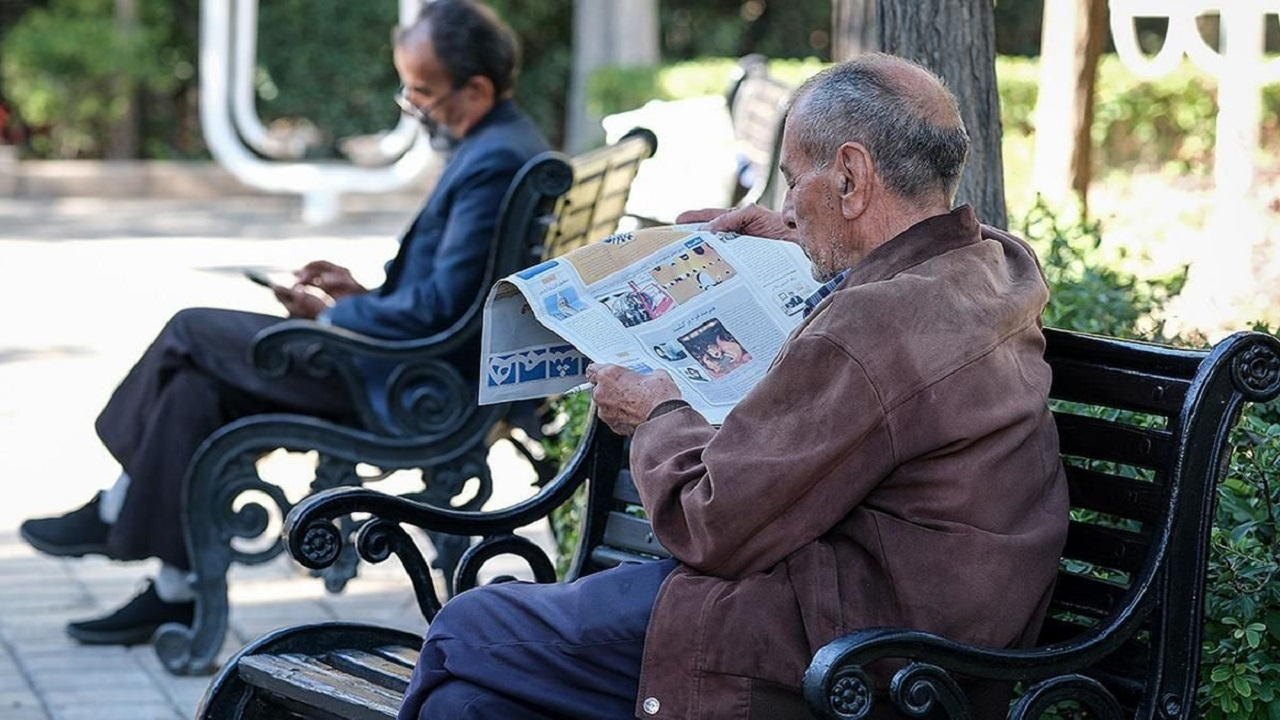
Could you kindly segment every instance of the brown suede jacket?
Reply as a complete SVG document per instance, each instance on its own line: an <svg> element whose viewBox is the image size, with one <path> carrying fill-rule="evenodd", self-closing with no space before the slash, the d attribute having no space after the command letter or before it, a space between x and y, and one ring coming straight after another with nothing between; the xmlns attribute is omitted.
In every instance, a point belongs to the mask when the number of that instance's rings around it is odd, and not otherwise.
<svg viewBox="0 0 1280 720"><path fill-rule="evenodd" d="M631 465L641 497L660 541L681 563L658 595L646 641L636 716L666 720L700 720L803 716L796 693L813 651L850 629L877 626L912 627L995 648L1030 644L1041 622L1067 528L1067 491L1053 420L1046 403L1050 382L1040 318L1049 294L1037 261L1025 242L978 224L968 205L919 223L868 255L794 332L767 375L716 428L688 407L640 424L632 442Z"/></svg>

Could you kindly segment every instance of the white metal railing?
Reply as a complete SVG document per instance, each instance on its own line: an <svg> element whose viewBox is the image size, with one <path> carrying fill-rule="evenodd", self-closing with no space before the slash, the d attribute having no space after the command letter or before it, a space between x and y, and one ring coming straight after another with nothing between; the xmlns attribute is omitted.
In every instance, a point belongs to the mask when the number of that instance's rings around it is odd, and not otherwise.
<svg viewBox="0 0 1280 720"><path fill-rule="evenodd" d="M254 88L257 35L258 0L219 0L202 0L200 14L200 120L205 139L213 158L243 183L268 192L294 193L303 197L302 219L315 225L338 217L340 196L346 192L381 193L393 191L418 178L436 156L415 121L403 117L380 146L393 162L381 167L361 167L345 161L304 161L296 159L297 151L272 136L256 114ZM397 0L401 24L412 22L419 8L419 0Z"/></svg>

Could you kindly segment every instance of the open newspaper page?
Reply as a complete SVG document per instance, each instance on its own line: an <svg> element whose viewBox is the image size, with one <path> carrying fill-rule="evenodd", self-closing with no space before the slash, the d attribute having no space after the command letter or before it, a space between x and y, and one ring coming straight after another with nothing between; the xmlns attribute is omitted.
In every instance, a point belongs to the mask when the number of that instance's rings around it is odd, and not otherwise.
<svg viewBox="0 0 1280 720"><path fill-rule="evenodd" d="M585 382L585 367L590 361L618 364L642 372L665 370L677 382L685 399L710 422L719 425L732 407L762 378L793 328L799 323L805 299L818 288L803 252L793 243L734 234L703 231L693 226L666 226L615 235L510 276L496 284L487 299L482 341L481 403L503 402L563 393Z"/></svg>

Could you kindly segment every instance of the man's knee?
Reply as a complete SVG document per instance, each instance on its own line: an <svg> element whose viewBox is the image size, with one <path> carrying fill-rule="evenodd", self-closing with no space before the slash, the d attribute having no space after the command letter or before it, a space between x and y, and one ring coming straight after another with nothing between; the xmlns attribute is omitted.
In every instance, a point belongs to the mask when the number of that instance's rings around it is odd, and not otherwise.
<svg viewBox="0 0 1280 720"><path fill-rule="evenodd" d="M492 720L499 717L505 720L536 720L544 717L505 697L478 685L455 679L447 681L436 687L425 699L416 720Z"/></svg>
<svg viewBox="0 0 1280 720"><path fill-rule="evenodd" d="M217 315L229 311L221 309L201 307L181 309L171 317L161 332L161 336L173 336L189 338L200 333L202 329L208 328L216 325Z"/></svg>
<svg viewBox="0 0 1280 720"><path fill-rule="evenodd" d="M431 621L426 637L429 643L433 638L452 637L474 640L480 640L482 635L489 635L499 624L494 621L498 614L499 607L509 604L494 591L499 586L481 586L461 593L449 600Z"/></svg>

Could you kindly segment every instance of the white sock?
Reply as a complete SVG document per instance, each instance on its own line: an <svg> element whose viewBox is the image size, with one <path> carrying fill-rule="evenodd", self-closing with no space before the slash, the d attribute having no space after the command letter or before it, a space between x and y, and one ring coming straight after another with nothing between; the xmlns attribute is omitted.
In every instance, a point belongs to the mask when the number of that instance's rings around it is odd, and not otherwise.
<svg viewBox="0 0 1280 720"><path fill-rule="evenodd" d="M122 472L113 486L100 492L100 499L98 510L100 520L107 524L114 524L119 517L131 480L127 473Z"/></svg>
<svg viewBox="0 0 1280 720"><path fill-rule="evenodd" d="M168 603L176 603L189 602L195 600L195 594L189 579L189 573L164 563L154 581L156 592L159 598Z"/></svg>

